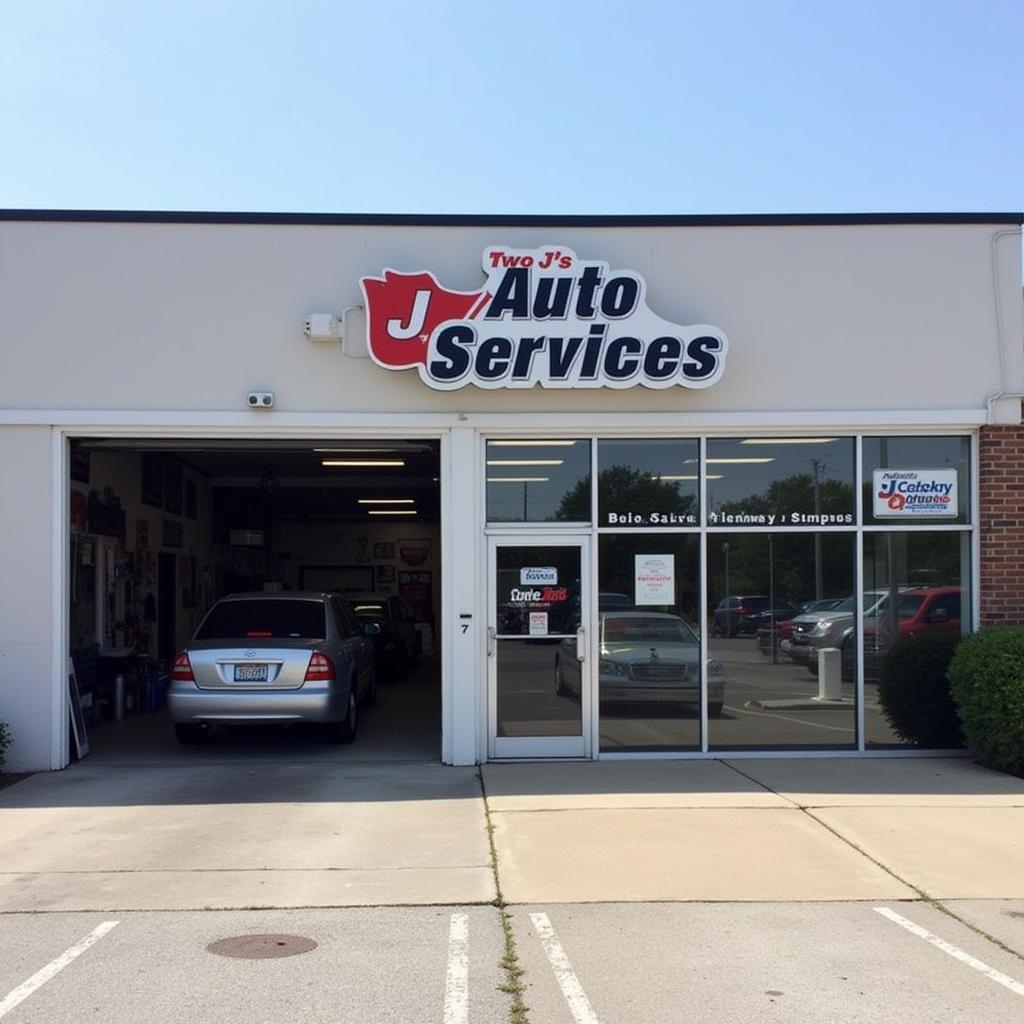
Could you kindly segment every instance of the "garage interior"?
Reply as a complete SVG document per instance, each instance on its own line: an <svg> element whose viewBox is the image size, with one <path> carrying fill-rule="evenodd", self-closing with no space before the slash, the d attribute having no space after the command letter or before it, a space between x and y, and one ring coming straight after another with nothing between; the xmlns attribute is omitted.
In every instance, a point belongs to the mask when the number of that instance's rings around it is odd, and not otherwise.
<svg viewBox="0 0 1024 1024"><path fill-rule="evenodd" d="M439 442L431 440L232 441L228 440L85 438L70 442L69 649L80 710L69 744L73 760L77 751L74 729L84 726L92 755L107 760L152 760L161 756L258 756L268 752L298 759L440 759L440 632L441 588ZM399 596L414 617L420 657L405 669L378 669L378 702L360 719L358 736L350 748L324 742L311 727L218 727L200 748L179 748L165 704L170 665L215 602L232 592L299 590Z"/></svg>

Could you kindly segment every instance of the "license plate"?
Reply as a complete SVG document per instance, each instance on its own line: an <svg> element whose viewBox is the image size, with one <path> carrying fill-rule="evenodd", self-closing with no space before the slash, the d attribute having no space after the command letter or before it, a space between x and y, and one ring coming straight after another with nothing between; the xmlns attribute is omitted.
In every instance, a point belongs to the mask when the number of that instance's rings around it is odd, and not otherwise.
<svg viewBox="0 0 1024 1024"><path fill-rule="evenodd" d="M234 671L234 682L264 682L268 681L268 666L265 664L254 664L252 665L236 665Z"/></svg>

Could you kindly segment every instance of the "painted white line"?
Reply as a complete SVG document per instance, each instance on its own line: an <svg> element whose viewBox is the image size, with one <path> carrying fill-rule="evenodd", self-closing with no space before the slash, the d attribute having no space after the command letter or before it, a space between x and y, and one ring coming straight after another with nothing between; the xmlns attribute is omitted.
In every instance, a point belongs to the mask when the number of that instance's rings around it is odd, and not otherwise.
<svg viewBox="0 0 1024 1024"><path fill-rule="evenodd" d="M450 922L443 1022L447 1024L465 1024L468 1020L468 927L469 919L467 914L452 914Z"/></svg>
<svg viewBox="0 0 1024 1024"><path fill-rule="evenodd" d="M55 976L100 939L118 925L119 921L107 921L102 923L87 936L37 972L30 978L7 995L0 1003L0 1019L5 1016L44 984Z"/></svg>
<svg viewBox="0 0 1024 1024"><path fill-rule="evenodd" d="M875 911L915 935L925 940L937 948L984 975L991 980L1003 986L1017 995L1024 996L1024 985L988 965L895 912L885 907L875 907Z"/></svg>
<svg viewBox="0 0 1024 1024"><path fill-rule="evenodd" d="M598 1019L581 986L562 947L555 934L547 915L543 913L530 913L531 920L540 938L559 985L577 1024L599 1024Z"/></svg>

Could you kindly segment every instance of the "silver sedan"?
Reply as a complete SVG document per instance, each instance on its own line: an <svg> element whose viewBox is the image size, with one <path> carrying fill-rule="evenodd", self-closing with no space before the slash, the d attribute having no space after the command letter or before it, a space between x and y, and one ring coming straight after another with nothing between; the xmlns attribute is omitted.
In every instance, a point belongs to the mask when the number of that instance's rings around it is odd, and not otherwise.
<svg viewBox="0 0 1024 1024"><path fill-rule="evenodd" d="M368 707L376 698L373 648L348 603L338 595L312 592L241 593L222 598L207 614L187 648L176 656L172 668L168 702L177 737L183 744L204 740L210 724L318 723L335 742L349 743L355 738L360 704Z"/></svg>

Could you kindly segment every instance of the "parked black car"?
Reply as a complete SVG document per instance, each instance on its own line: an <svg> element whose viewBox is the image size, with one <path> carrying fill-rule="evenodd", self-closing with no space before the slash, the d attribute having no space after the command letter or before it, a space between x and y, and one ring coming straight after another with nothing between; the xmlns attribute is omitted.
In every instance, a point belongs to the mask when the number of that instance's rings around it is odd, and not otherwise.
<svg viewBox="0 0 1024 1024"><path fill-rule="evenodd" d="M415 616L406 601L398 596L367 593L345 593L360 623L378 626L377 631L369 630L368 634L373 643L377 666L380 670L392 673L398 673L416 664L420 653L420 639L415 623Z"/></svg>
<svg viewBox="0 0 1024 1024"><path fill-rule="evenodd" d="M713 614L712 629L716 635L730 637L741 633L754 634L760 626L767 624L773 619L777 621L792 618L797 612L796 607L788 602L776 599L773 609L768 595L736 595L723 598L716 607Z"/></svg>

